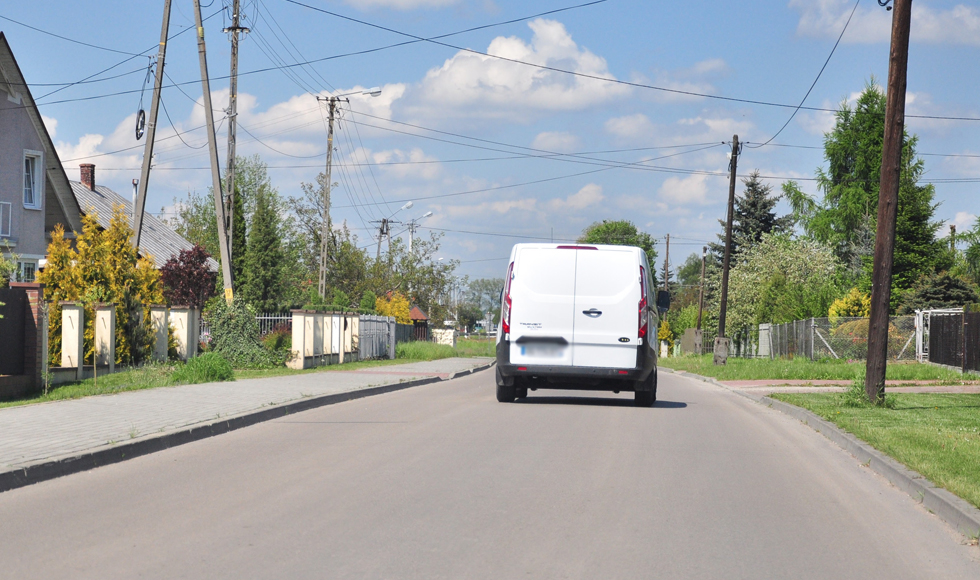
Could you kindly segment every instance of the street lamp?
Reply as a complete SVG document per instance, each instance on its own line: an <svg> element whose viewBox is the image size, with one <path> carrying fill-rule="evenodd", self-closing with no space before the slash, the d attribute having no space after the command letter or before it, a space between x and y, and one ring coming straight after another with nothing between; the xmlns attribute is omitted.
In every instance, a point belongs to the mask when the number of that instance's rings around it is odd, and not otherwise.
<svg viewBox="0 0 980 580"><path fill-rule="evenodd" d="M433 211L428 211L420 217L413 219L408 222L408 230L410 234L409 253L411 254L413 251L413 246L414 234L417 228L419 227L418 222L423 219L427 218L433 215Z"/></svg>

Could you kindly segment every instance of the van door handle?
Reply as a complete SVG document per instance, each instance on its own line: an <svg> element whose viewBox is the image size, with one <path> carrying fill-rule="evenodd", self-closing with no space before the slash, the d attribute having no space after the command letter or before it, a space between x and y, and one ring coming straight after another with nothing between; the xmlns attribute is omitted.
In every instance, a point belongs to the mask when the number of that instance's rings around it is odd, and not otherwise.
<svg viewBox="0 0 980 580"><path fill-rule="evenodd" d="M601 316L602 312L594 308L591 308L593 309L583 311L583 314L595 318L599 316Z"/></svg>

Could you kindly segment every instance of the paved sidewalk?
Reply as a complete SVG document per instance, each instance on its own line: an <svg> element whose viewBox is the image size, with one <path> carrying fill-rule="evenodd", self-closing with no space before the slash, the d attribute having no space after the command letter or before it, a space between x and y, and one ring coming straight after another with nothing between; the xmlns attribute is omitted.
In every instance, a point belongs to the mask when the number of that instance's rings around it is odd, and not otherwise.
<svg viewBox="0 0 980 580"><path fill-rule="evenodd" d="M228 382L166 387L0 409L0 475L47 463L95 453L116 447L201 427L298 401L369 389L374 387L428 379L446 379L458 373L489 365L491 358L452 358L433 361L367 368L347 371L339 370Z"/></svg>

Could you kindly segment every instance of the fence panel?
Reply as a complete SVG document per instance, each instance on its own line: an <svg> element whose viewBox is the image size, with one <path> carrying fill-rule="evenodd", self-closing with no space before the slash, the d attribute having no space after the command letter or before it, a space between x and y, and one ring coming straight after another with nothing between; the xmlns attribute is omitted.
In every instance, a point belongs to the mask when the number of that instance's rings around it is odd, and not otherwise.
<svg viewBox="0 0 980 580"><path fill-rule="evenodd" d="M389 319L383 316L367 315L361 315L359 325L359 360L374 359L388 359L390 342L391 341Z"/></svg>
<svg viewBox="0 0 980 580"><path fill-rule="evenodd" d="M396 326L396 343L416 341L415 330L415 326L412 324L404 324L398 323Z"/></svg>
<svg viewBox="0 0 980 580"><path fill-rule="evenodd" d="M975 305L966 308L964 314L963 337L963 370L980 371L980 312Z"/></svg>
<svg viewBox="0 0 980 580"><path fill-rule="evenodd" d="M865 318L844 317L828 318L824 317L770 325L771 357L789 357L800 356L815 360L826 358L853 360L862 360L867 358L867 347L869 320ZM915 357L914 341L916 333L914 316L896 316L890 318L888 333L888 359L910 360Z"/></svg>
<svg viewBox="0 0 980 580"><path fill-rule="evenodd" d="M29 308L26 292L20 288L2 288L0 292L0 302L5 303L0 309L3 318L0 318L0 353L4 353L0 360L0 375L19 375L24 373L24 348L25 326Z"/></svg>
<svg viewBox="0 0 980 580"><path fill-rule="evenodd" d="M963 368L963 313L934 313L930 316L929 341L929 358L930 362Z"/></svg>

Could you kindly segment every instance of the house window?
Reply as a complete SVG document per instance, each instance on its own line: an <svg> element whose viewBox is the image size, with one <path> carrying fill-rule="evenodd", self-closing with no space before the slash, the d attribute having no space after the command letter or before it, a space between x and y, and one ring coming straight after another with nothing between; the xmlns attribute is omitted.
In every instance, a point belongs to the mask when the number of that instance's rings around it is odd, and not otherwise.
<svg viewBox="0 0 980 580"><path fill-rule="evenodd" d="M37 261L18 261L17 266L17 282L35 282L37 271Z"/></svg>
<svg viewBox="0 0 980 580"><path fill-rule="evenodd" d="M23 200L25 208L36 209L41 208L42 188L42 170L41 153L33 151L25 151L24 160L24 193Z"/></svg>
<svg viewBox="0 0 980 580"><path fill-rule="evenodd" d="M9 202L0 202L0 238L7 237L8 239L11 235L11 224L12 204Z"/></svg>

